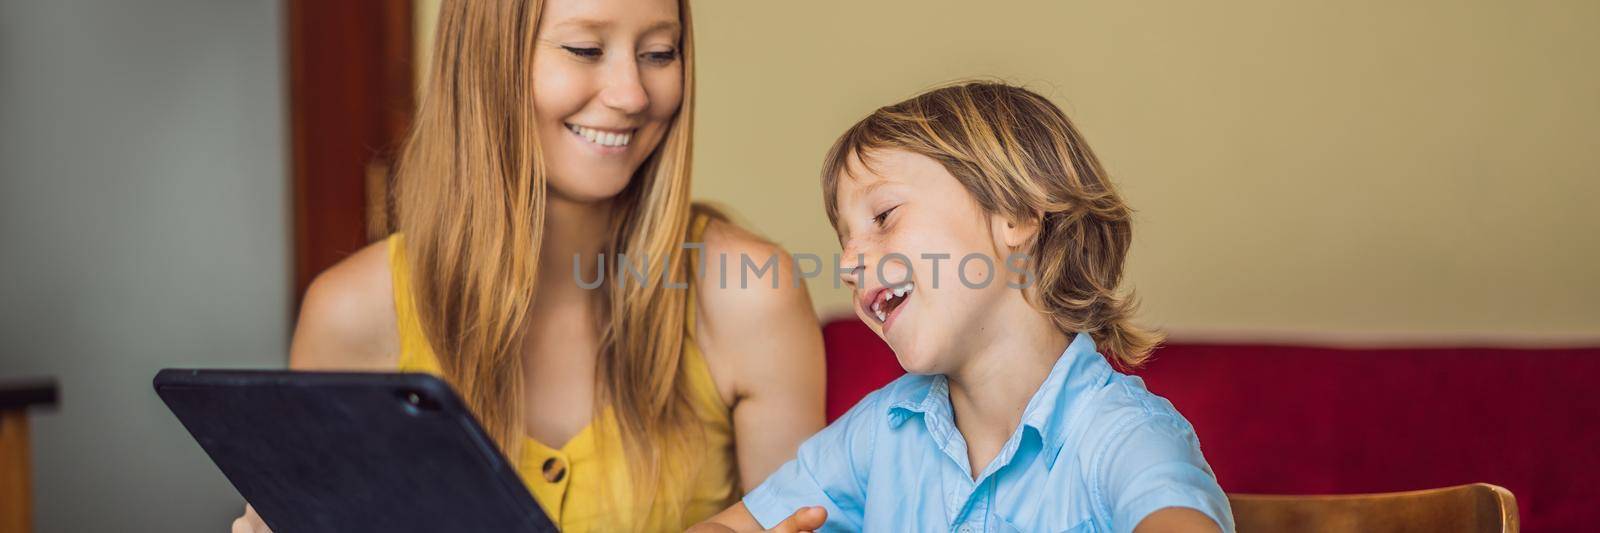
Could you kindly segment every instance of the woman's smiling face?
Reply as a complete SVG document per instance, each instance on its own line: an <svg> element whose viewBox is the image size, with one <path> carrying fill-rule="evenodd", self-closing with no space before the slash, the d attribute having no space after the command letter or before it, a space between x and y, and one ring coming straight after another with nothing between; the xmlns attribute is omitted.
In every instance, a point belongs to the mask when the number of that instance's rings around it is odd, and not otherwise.
<svg viewBox="0 0 1600 533"><path fill-rule="evenodd" d="M965 361L961 354L972 352L996 332L984 330L1001 302L1017 289L1007 287L1007 270L998 251L1004 238L993 229L997 219L1003 228L1005 219L986 213L959 181L934 159L900 150L885 150L868 154L869 166L854 157L838 181L836 196L844 282L853 289L855 313L889 344L906 371L923 374L950 373Z"/></svg>
<svg viewBox="0 0 1600 533"><path fill-rule="evenodd" d="M676 0L546 0L543 4L533 61L534 107L545 168L552 195L582 204L609 199L622 191L640 166L661 142L680 107L685 89L679 10Z"/></svg>

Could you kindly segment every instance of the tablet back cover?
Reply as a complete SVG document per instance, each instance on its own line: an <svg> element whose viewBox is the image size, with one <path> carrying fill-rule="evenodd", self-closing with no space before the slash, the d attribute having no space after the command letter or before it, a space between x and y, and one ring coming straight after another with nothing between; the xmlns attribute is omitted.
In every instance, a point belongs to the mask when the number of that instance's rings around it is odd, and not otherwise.
<svg viewBox="0 0 1600 533"><path fill-rule="evenodd" d="M449 387L436 377L420 374L325 373L257 371L161 370L154 381L157 392L223 473L275 532L317 532L556 531L517 475Z"/></svg>

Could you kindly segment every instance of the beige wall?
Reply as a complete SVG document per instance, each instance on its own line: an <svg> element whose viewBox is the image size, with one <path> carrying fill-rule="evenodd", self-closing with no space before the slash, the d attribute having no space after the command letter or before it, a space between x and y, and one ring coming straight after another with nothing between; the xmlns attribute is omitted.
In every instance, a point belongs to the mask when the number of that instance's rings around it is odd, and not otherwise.
<svg viewBox="0 0 1600 533"><path fill-rule="evenodd" d="M1469 342L1510 343L1593 342L1600 338L1600 216L1592 206L1600 192L1600 3L1590 1L1310 2L813 0L805 2L711 0L695 3L700 67L696 194L731 206L752 226L792 250L832 255L838 248L822 212L816 177L819 157L837 134L868 111L947 80L989 75L1026 85L1052 98L1074 117L1139 213L1128 278L1142 297L1146 319L1183 337L1308 340L1348 343ZM848 295L821 281L810 287L819 309L831 315L847 307Z"/></svg>

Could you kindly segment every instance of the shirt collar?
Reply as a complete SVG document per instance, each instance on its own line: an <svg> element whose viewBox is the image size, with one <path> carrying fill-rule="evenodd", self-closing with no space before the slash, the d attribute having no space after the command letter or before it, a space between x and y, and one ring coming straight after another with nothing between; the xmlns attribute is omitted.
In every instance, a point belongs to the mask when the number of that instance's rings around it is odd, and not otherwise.
<svg viewBox="0 0 1600 533"><path fill-rule="evenodd" d="M1091 384L1104 380L1111 367L1098 352L1090 334L1079 332L1053 366L1049 374L1030 400L1023 413L1021 424L1037 432L1048 467L1052 467L1069 435L1073 403L1081 397L1084 390Z"/></svg>
<svg viewBox="0 0 1600 533"><path fill-rule="evenodd" d="M891 428L898 428L915 414L952 417L947 378L941 374L932 376L920 376L908 386L900 387L892 391L888 409L888 423Z"/></svg>
<svg viewBox="0 0 1600 533"><path fill-rule="evenodd" d="M1086 333L1078 333L1058 358L1043 383L1030 399L1023 413L1021 426L1034 430L1040 439L1048 467L1052 467L1068 435L1071 404L1089 384L1106 379L1104 375L1111 367L1097 352L1091 336ZM944 375L922 376L907 386L894 388L889 402L887 422L891 428L898 428L915 414L942 420L953 420L947 379Z"/></svg>

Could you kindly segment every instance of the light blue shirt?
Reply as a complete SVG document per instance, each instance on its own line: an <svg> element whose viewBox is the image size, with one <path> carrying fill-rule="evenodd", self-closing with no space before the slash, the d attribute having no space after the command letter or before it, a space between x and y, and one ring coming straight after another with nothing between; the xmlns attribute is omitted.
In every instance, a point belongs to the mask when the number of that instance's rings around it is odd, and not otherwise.
<svg viewBox="0 0 1600 533"><path fill-rule="evenodd" d="M824 531L944 531L969 532L1046 531L1057 532L1130 531L1148 514L1165 507L1190 507L1214 519L1226 532L1235 529L1227 499L1203 457L1194 430L1167 400L1147 391L1140 378L1117 373L1097 352L1089 335L1078 333L1024 409L1020 423L991 464L973 479L965 441L954 423L947 379L941 375L906 375L867 396L838 420L803 443L797 456L743 498L746 507L768 529L802 506L821 505L829 512Z"/></svg>

